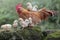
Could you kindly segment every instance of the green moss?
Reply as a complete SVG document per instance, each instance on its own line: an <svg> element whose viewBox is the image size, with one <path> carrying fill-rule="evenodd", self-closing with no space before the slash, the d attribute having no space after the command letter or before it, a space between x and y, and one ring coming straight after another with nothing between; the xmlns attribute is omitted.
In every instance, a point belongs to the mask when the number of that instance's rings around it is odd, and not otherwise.
<svg viewBox="0 0 60 40"><path fill-rule="evenodd" d="M34 27L32 29L28 28L21 30L23 29L18 29L16 30L12 28L10 31L3 31L5 30L1 31L0 32L0 38L1 40L4 39L8 39L8 40L12 38L14 35L17 39L17 37L20 39L22 39L22 36L24 40L32 40L36 39L40 40L42 35L41 36L41 32L40 28ZM2 29L1 28L1 30L2 30Z"/></svg>
<svg viewBox="0 0 60 40"><path fill-rule="evenodd" d="M50 38L60 38L60 31L59 31L52 33L47 36L45 40L49 39Z"/></svg>

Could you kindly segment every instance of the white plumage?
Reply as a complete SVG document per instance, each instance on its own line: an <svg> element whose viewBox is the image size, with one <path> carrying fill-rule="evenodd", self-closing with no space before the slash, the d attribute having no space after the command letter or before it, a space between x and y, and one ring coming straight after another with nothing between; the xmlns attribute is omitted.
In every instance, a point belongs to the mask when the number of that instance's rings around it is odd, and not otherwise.
<svg viewBox="0 0 60 40"><path fill-rule="evenodd" d="M33 18L29 17L29 25L30 27L34 26L33 21L32 23L32 19Z"/></svg>
<svg viewBox="0 0 60 40"><path fill-rule="evenodd" d="M28 26L29 22L29 20L27 18L25 21L21 18L19 18L20 23L19 21L20 24L23 28Z"/></svg>
<svg viewBox="0 0 60 40"><path fill-rule="evenodd" d="M1 28L6 30L10 30L12 27L12 25L10 24L3 24L5 25L1 25Z"/></svg>
<svg viewBox="0 0 60 40"><path fill-rule="evenodd" d="M19 22L25 21L21 18L17 19L19 20Z"/></svg>
<svg viewBox="0 0 60 40"><path fill-rule="evenodd" d="M29 19L25 19L25 22L28 26L29 23Z"/></svg>
<svg viewBox="0 0 60 40"><path fill-rule="evenodd" d="M32 4L30 2L27 2L26 6L27 4L27 9L31 11L32 9Z"/></svg>
<svg viewBox="0 0 60 40"><path fill-rule="evenodd" d="M32 19L33 18L29 17L29 23L32 23Z"/></svg>
<svg viewBox="0 0 60 40"><path fill-rule="evenodd" d="M30 26L28 27L33 26L34 26L33 21L32 23L32 18L30 16L29 18L24 20L21 18L19 18L19 21L21 22L19 22L23 29L24 28Z"/></svg>
<svg viewBox="0 0 60 40"><path fill-rule="evenodd" d="M14 23L18 23L18 20L14 20L13 24Z"/></svg>
<svg viewBox="0 0 60 40"><path fill-rule="evenodd" d="M29 2L27 2L27 9L31 11L37 11L38 6L37 5L31 6L33 5Z"/></svg>
<svg viewBox="0 0 60 40"><path fill-rule="evenodd" d="M14 20L13 25L13 26L15 29L18 25L18 20Z"/></svg>
<svg viewBox="0 0 60 40"><path fill-rule="evenodd" d="M38 11L38 6L36 5L34 5L32 9L32 11Z"/></svg>

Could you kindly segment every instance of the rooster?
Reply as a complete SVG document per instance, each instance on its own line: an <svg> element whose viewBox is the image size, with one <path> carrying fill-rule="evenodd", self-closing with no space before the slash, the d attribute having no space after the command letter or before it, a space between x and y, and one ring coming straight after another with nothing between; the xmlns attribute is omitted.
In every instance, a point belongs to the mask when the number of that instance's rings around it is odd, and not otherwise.
<svg viewBox="0 0 60 40"><path fill-rule="evenodd" d="M29 18L30 16L32 19L32 23L35 25L39 23L43 20L47 19L49 17L47 16L52 16L53 12L45 8L43 8L35 12L31 11L26 10L28 9L23 8L22 4L17 4L16 6L16 10L20 18L22 18L24 20Z"/></svg>

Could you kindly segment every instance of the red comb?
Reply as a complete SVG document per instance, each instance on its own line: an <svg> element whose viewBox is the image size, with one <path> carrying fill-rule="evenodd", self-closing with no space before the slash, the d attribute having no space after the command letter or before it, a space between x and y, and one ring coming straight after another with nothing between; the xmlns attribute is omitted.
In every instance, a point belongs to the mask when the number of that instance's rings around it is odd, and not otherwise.
<svg viewBox="0 0 60 40"><path fill-rule="evenodd" d="M22 5L21 3L20 3L16 5L16 10L20 9L18 8L23 6Z"/></svg>

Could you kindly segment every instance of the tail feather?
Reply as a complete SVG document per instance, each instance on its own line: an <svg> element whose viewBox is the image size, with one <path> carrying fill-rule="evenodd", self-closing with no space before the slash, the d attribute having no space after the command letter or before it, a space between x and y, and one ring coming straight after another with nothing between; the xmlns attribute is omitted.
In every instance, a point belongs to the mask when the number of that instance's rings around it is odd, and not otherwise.
<svg viewBox="0 0 60 40"><path fill-rule="evenodd" d="M47 8L43 8L41 9L37 12L42 12L50 15L51 16L55 15L53 14L55 13L51 10L45 9Z"/></svg>

